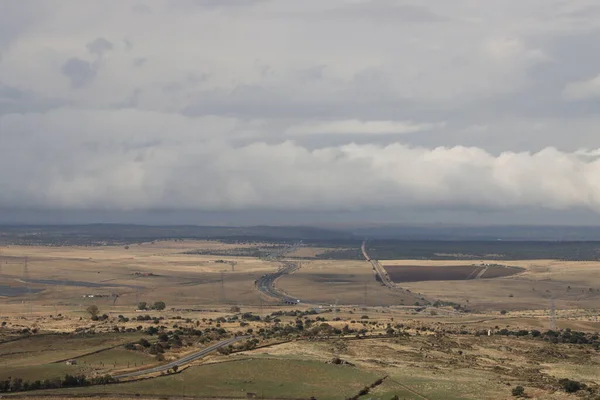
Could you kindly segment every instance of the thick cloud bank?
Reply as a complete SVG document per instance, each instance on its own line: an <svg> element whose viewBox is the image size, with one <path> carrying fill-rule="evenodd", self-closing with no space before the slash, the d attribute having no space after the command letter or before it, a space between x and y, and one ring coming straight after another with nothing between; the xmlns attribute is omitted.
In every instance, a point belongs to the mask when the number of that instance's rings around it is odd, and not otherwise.
<svg viewBox="0 0 600 400"><path fill-rule="evenodd" d="M544 223L559 219L571 223L570 215L582 212L600 221L600 208L599 128L600 120L600 13L597 0L421 0L330 0L306 1L256 0L0 0L0 215L58 214L170 214L151 211L184 210L229 211L233 214L296 214L300 222L312 211L335 211L370 221L369 212L385 220L435 220L432 212L452 214L453 220L480 222L483 215L513 215L513 221L532 211L551 216Z"/></svg>
<svg viewBox="0 0 600 400"><path fill-rule="evenodd" d="M1 117L0 176L0 206L16 208L57 209L107 209L111 210L162 209L232 210L241 209L326 210L357 210L375 208L401 209L405 208L496 209L525 206L559 209L581 206L600 211L600 162L597 150L568 153L549 148L536 152L509 152L493 155L479 148L462 146L429 148L407 146L400 143L381 145L351 143L338 146L308 148L290 140L270 144L260 141L236 146L230 139L258 128L255 122L213 117L191 119L171 115L133 111L94 112L69 110L60 110L42 114L11 114Z"/></svg>

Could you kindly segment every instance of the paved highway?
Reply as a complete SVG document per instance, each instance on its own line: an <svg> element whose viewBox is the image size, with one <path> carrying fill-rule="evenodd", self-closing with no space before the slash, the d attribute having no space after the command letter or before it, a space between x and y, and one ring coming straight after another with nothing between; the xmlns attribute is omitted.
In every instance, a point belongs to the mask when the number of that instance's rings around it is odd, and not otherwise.
<svg viewBox="0 0 600 400"><path fill-rule="evenodd" d="M192 354L190 354L182 358L163 365L147 369L114 376L116 379L139 376L154 373L165 371L176 366L181 366L196 360L222 347L225 347L238 341L250 338L252 336L239 336L222 341Z"/></svg>
<svg viewBox="0 0 600 400"><path fill-rule="evenodd" d="M299 303L298 299L286 295L275 288L274 284L277 279L284 275L292 273L299 267L296 262L282 261L283 266L275 273L265 274L256 281L256 285L257 289L266 295L286 303L293 304Z"/></svg>
<svg viewBox="0 0 600 400"><path fill-rule="evenodd" d="M366 245L367 241L365 239L361 246L361 250L364 257L372 266L377 275L379 276L380 280L386 287L394 289L399 289L393 282L381 264L377 260L373 259L367 254L366 249Z"/></svg>

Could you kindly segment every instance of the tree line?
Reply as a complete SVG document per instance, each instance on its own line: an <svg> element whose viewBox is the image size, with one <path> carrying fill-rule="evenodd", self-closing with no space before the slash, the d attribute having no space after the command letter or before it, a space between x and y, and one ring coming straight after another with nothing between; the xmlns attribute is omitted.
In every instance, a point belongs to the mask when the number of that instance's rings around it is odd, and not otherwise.
<svg viewBox="0 0 600 400"><path fill-rule="evenodd" d="M21 378L15 377L10 377L4 380L0 380L0 393L15 392L32 390L49 389L89 386L94 385L103 385L117 382L114 378L109 375L95 377L89 378L84 375L72 375L68 374L63 378L58 378L30 381L26 381Z"/></svg>

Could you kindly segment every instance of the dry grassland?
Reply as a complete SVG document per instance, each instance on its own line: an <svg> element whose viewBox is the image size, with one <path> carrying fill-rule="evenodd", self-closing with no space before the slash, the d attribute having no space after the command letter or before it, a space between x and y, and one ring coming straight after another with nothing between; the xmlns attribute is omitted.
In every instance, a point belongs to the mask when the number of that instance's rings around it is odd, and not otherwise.
<svg viewBox="0 0 600 400"><path fill-rule="evenodd" d="M373 306L388 305L413 305L418 297L407 293L403 293L386 288L376 281L370 265L363 261L314 260L302 262L302 267L293 274L281 277L276 284L287 293L305 301L326 304L348 304Z"/></svg>
<svg viewBox="0 0 600 400"><path fill-rule="evenodd" d="M27 287L43 291L31 295L31 307L42 306L66 307L73 311L84 309L88 304L98 304L101 308L118 310L119 306L133 307L140 301L165 301L170 307L192 307L200 304L235 303L259 303L259 297L254 288L254 280L263 274L275 271L280 264L247 257L231 257L182 254L187 251L203 248L230 249L233 245L210 242L185 241L181 242L162 242L134 245L128 249L113 246L95 247L27 247L9 246L0 249L0 285L12 287ZM18 306L23 303L25 296L5 297L1 302L8 305ZM109 296L110 297L83 298L89 294ZM113 308L113 294L120 295ZM27 259L27 272L24 271L25 256ZM23 281L30 278L29 285ZM53 281L39 282L39 279Z"/></svg>
<svg viewBox="0 0 600 400"><path fill-rule="evenodd" d="M296 248L293 252L287 253L287 256L297 258L303 258L310 259L315 258L320 255L334 249L330 248L314 247L306 247L304 246Z"/></svg>
<svg viewBox="0 0 600 400"><path fill-rule="evenodd" d="M533 399L564 399L575 398L563 393L540 389L546 380L565 377L583 381L590 385L600 385L600 358L596 355L591 356L585 348L572 345L553 345L546 343L498 336L486 337L440 337L426 335L402 339L378 339L357 341L308 343L304 342L291 343L252 352L252 356L291 358L301 358L325 360L335 356L354 363L358 368L389 376L390 380L373 392L374 398L390 398L393 394L404 393L407 388L421 396L406 394L406 398L447 399L510 399L510 389L517 385L522 385Z"/></svg>
<svg viewBox="0 0 600 400"><path fill-rule="evenodd" d="M159 323L172 331L178 326L214 327L209 320L233 314L228 310L234 304L263 316L275 311L321 307L320 312L337 303L339 310L319 314L334 328L366 329L370 333L385 332L387 325L403 324L411 333L410 338L310 341L303 340L229 356L211 355L201 362L214 364L190 367L183 373L141 383L97 387L52 391L67 396L74 393L133 396L170 395L186 384L190 395L245 397L246 392L266 392L268 397L319 394L318 399L339 398L339 391L326 380L335 378L338 386L360 381L348 394L377 377L390 377L373 391L373 398L389 399L395 394L407 399L508 399L513 386L523 385L531 399L574 399L544 386L544 382L566 377L594 385L600 384L600 356L590 347L497 336L450 335L439 337L430 332L422 334L418 327L432 327L439 332L446 330L529 329L547 330L550 324L549 305L551 296L555 298L558 328L595 332L600 330L596 308L600 299L600 263L545 260L502 262L525 270L510 277L457 281L426 281L403 283L399 286L411 292L389 289L376 282L370 264L364 261L317 260L312 257L326 249L301 248L290 257L304 257L298 270L277 280L276 286L304 302L295 306L281 306L259 295L253 283L261 275L274 272L282 264L255 258L183 254L198 249L230 250L246 246L204 241L153 242L124 247L0 247L0 287L31 288L40 292L0 298L1 321L7 322L7 330L0 329L0 340L11 339L20 328L36 328L43 332L72 332L79 328L109 333L117 324L122 328L149 327L153 322L135 322L137 302L166 301L167 310L140 313L165 318ZM70 371L103 372L131 367L131 363L155 362L148 354L130 353L121 348L81 358L83 364L75 369L52 362L132 340L143 334L138 332L115 337L106 334L63 343L61 348L41 337L0 344L0 378L18 373L26 377L47 374L60 375ZM461 261L391 260L386 265L454 266L498 262L481 260ZM458 313L450 307L424 308L422 297L431 302L439 299L467 306L472 313ZM93 303L110 316L108 321L91 322L84 309ZM326 362L336 356L356 364L342 374ZM241 332L240 321L223 322L221 326L231 332ZM271 326L263 322L250 322L244 329L259 329ZM296 324L296 316L282 317L282 325ZM116 321L119 313L133 319L128 323ZM167 354L167 360L175 357L186 348ZM222 361L247 360L234 366ZM234 370L243 375L243 380L231 374ZM88 298L89 294L108 296Z"/></svg>

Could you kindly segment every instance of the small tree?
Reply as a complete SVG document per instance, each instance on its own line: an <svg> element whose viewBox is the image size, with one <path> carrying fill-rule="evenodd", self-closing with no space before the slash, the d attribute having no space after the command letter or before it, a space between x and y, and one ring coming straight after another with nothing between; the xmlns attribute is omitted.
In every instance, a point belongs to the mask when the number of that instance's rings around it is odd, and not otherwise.
<svg viewBox="0 0 600 400"><path fill-rule="evenodd" d="M575 381L568 379L562 379L558 382L562 385L565 392L570 393L574 393L580 390L585 388L585 384L583 384L577 381Z"/></svg>
<svg viewBox="0 0 600 400"><path fill-rule="evenodd" d="M525 391L523 387L521 386L516 386L516 387L512 389L512 395L516 397L522 397L525 393Z"/></svg>
<svg viewBox="0 0 600 400"><path fill-rule="evenodd" d="M173 367L173 371L176 373L178 371L179 367L180 366L176 365Z"/></svg>
<svg viewBox="0 0 600 400"><path fill-rule="evenodd" d="M138 303L138 310L147 310L147 303L145 302L142 302Z"/></svg>
<svg viewBox="0 0 600 400"><path fill-rule="evenodd" d="M155 302L152 308L156 310L163 310L167 307L166 306L165 302L161 301L156 301L158 302Z"/></svg>
<svg viewBox="0 0 600 400"><path fill-rule="evenodd" d="M97 305L89 305L86 310L90 315L93 318L97 318L99 313L99 309Z"/></svg>
<svg viewBox="0 0 600 400"><path fill-rule="evenodd" d="M158 336L159 341L163 342L167 342L169 339L169 338L168 334L164 333L163 333Z"/></svg>
<svg viewBox="0 0 600 400"><path fill-rule="evenodd" d="M239 306L233 306L230 308L230 312L235 313L239 313L241 310Z"/></svg>

